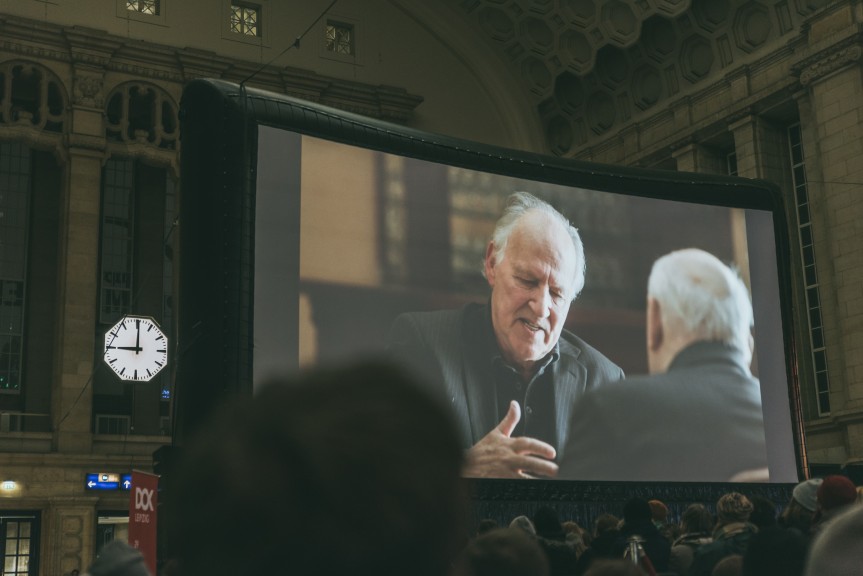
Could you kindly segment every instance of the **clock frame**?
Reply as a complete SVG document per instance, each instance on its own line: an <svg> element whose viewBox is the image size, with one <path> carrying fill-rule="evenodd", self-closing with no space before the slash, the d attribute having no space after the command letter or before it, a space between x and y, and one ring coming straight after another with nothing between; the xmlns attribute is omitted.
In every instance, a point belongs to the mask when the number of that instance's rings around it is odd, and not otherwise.
<svg viewBox="0 0 863 576"><path fill-rule="evenodd" d="M105 333L104 361L122 380L133 381L150 381L168 365L168 339L155 320L149 316L125 316Z"/></svg>

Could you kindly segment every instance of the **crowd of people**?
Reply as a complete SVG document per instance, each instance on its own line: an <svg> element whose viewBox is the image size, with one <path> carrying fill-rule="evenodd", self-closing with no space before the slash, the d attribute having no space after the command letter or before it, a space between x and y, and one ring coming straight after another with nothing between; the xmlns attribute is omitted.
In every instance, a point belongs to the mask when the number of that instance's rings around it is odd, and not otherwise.
<svg viewBox="0 0 863 576"><path fill-rule="evenodd" d="M860 492L846 476L835 475L803 481L794 488L790 501L779 506L760 497L730 491L714 503L693 504L681 511L658 500L634 499L591 520L585 529L547 505L505 523L488 520L470 528L469 482L463 475L467 460L450 410L399 368L385 361L364 361L310 372L270 382L257 396L227 402L185 447L181 467L166 501L170 556L159 569L166 576L228 576L268 574L460 576L711 576L746 575L819 576L860 574L863 558L863 509ZM146 576L147 570L138 551L118 543L105 549L86 574L93 576Z"/></svg>
<svg viewBox="0 0 863 576"><path fill-rule="evenodd" d="M621 516L609 513L600 514L588 529L570 520L561 521L554 510L546 506L539 508L532 517L520 514L507 525L489 519L479 522L475 536L459 556L457 576L515 575L581 576L803 576L860 575L863 570L863 488L857 488L848 477L841 474L803 481L795 487L791 501L780 506L759 495L747 496L739 492L728 492L710 507L697 502L686 507L675 522L671 519L668 506L659 500L631 499L624 504ZM496 567L505 561L510 568L503 572ZM519 544L505 549L504 542Z"/></svg>

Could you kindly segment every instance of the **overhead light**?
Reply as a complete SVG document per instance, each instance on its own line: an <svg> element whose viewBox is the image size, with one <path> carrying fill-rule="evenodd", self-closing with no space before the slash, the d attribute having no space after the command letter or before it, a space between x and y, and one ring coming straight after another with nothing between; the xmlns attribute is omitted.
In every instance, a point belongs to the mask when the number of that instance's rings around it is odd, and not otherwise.
<svg viewBox="0 0 863 576"><path fill-rule="evenodd" d="M7 492L11 492L15 491L18 487L17 482L11 480L7 480L0 483L0 490Z"/></svg>

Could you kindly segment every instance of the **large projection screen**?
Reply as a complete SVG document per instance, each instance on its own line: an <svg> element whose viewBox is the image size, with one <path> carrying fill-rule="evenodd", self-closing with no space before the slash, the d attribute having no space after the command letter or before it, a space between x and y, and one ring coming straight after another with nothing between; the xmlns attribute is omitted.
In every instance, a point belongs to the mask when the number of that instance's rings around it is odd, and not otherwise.
<svg viewBox="0 0 863 576"><path fill-rule="evenodd" d="M180 346L188 348L178 372L179 395L200 396L209 392L189 376L206 355L198 351L207 341L229 352L214 377L223 381L215 393L250 393L272 375L384 353L387 330L401 312L458 308L469 302L486 303L490 291L480 269L492 227L510 193L524 190L551 203L580 230L587 254L586 288L572 306L565 325L624 369L628 376L646 373L644 292L653 259L675 249L697 247L736 267L749 288L755 317L753 372L760 382L770 483L796 483L801 475L802 442L795 407L797 391L791 358L787 233L781 194L769 183L736 178L617 168L520 153L417 132L279 96L216 82L202 82L188 90L183 103L207 101L225 114L220 136L201 135L221 157L188 161L205 172L183 191L182 231L196 236L183 245L181 280L202 287L210 280L235 277L210 304L223 309L221 323L234 329L227 341L218 334L199 288L195 299L181 297ZM609 481L640 481L637 473L626 478L604 478ZM184 155L196 137L184 137ZM673 469L665 480L674 481L677 475Z"/></svg>

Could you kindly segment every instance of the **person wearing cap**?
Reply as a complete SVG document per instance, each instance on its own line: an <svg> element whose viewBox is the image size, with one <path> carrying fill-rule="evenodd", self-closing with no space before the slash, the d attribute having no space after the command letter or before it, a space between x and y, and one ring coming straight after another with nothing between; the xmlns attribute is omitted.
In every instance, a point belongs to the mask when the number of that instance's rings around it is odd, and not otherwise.
<svg viewBox="0 0 863 576"><path fill-rule="evenodd" d="M816 496L817 508L813 518L813 525L812 530L817 533L824 525L844 511L850 505L855 503L857 499L856 487L850 479L841 475L830 475L825 477L817 490Z"/></svg>
<svg viewBox="0 0 863 576"><path fill-rule="evenodd" d="M799 483L795 487L792 492L792 497L780 516L779 523L786 527L796 529L806 537L810 536L814 516L817 506L817 491L824 479L818 478L812 478Z"/></svg>
<svg viewBox="0 0 863 576"><path fill-rule="evenodd" d="M752 536L757 533L757 528L748 521L754 507L752 503L743 493L731 492L722 496L717 503L717 512L718 520L713 535L713 542L704 545L697 549L690 567L687 576L710 576L715 566L724 558L736 554L743 555Z"/></svg>

